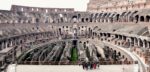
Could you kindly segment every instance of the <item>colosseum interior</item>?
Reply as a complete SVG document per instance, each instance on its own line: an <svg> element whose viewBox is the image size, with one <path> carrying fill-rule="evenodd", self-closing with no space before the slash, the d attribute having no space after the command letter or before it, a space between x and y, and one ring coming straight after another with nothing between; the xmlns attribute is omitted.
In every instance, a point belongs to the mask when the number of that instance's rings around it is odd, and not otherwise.
<svg viewBox="0 0 150 72"><path fill-rule="evenodd" d="M0 72L150 72L150 0L90 0L87 6L87 11L75 11L74 8L47 8L33 7L17 5L12 5L10 10L0 10Z"/></svg>

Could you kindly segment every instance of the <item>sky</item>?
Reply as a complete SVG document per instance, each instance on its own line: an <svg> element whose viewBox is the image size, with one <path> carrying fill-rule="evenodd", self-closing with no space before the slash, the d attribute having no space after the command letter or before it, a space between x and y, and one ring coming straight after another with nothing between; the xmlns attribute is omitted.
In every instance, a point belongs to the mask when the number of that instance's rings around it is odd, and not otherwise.
<svg viewBox="0 0 150 72"><path fill-rule="evenodd" d="M86 11L87 6L87 2L88 4L89 0L0 0L0 9L3 10L10 10L12 4L13 5L19 5L28 6L37 7L41 7L56 8L73 8L77 11Z"/></svg>

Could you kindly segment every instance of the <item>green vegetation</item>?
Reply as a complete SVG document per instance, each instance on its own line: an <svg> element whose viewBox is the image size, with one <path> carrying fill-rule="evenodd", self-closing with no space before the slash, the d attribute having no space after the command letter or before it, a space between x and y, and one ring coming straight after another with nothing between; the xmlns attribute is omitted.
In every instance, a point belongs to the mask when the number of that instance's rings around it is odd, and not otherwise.
<svg viewBox="0 0 150 72"><path fill-rule="evenodd" d="M71 61L75 62L76 61L78 60L78 55L77 48L72 48L71 53Z"/></svg>

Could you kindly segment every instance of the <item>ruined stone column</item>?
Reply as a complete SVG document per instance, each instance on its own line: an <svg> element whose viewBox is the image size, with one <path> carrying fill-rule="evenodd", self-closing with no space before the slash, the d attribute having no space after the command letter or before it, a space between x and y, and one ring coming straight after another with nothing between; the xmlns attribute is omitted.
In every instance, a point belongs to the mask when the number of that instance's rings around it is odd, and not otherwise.
<svg viewBox="0 0 150 72"><path fill-rule="evenodd" d="M142 41L143 45L143 48L146 48L145 41Z"/></svg>
<svg viewBox="0 0 150 72"><path fill-rule="evenodd" d="M140 39L138 39L138 45L140 48Z"/></svg>
<svg viewBox="0 0 150 72"><path fill-rule="evenodd" d="M12 39L10 42L10 46L13 46Z"/></svg>
<svg viewBox="0 0 150 72"><path fill-rule="evenodd" d="M147 44L147 48L146 46L147 49L150 48L150 45L148 41Z"/></svg>
<svg viewBox="0 0 150 72"><path fill-rule="evenodd" d="M2 42L1 47L1 49L4 49L4 42Z"/></svg>
<svg viewBox="0 0 150 72"><path fill-rule="evenodd" d="M5 44L5 48L8 48L8 42L6 40Z"/></svg>
<svg viewBox="0 0 150 72"><path fill-rule="evenodd" d="M134 46L137 46L137 43L135 37L134 40Z"/></svg>

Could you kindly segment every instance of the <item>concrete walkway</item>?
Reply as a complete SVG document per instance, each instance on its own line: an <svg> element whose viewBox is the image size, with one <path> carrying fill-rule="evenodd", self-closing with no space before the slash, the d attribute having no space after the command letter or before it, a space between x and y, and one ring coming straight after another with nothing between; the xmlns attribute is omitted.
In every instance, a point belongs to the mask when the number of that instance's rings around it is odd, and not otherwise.
<svg viewBox="0 0 150 72"><path fill-rule="evenodd" d="M98 69L92 70L84 70L83 71L82 66L76 65L10 65L7 72L133 72L133 67L136 65L101 65Z"/></svg>

